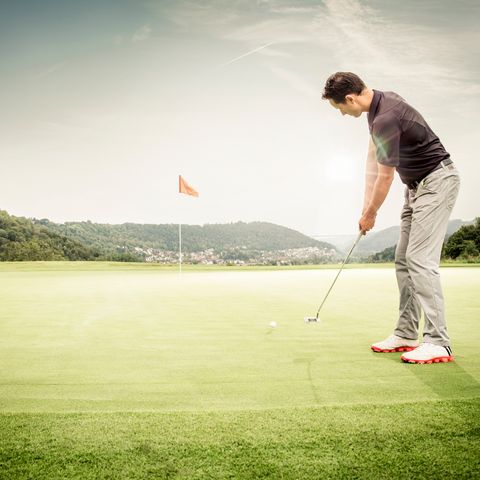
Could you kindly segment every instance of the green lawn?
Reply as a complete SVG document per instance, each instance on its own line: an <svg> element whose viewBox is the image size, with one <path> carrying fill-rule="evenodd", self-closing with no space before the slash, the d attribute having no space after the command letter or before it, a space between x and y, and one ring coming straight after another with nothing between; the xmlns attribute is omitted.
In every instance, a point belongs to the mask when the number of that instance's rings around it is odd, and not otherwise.
<svg viewBox="0 0 480 480"><path fill-rule="evenodd" d="M397 307L396 279L392 266L345 269L325 305L321 324L304 324L303 317L315 312L337 271L328 268L290 269L189 268L180 276L174 267L97 263L42 263L0 264L0 438L0 478L295 478L473 478L479 472L480 368L480 296L480 268L442 268L448 321L456 363L428 365L402 364L399 354L373 354L368 345L391 333ZM268 327L271 320L278 321L277 329Z"/></svg>

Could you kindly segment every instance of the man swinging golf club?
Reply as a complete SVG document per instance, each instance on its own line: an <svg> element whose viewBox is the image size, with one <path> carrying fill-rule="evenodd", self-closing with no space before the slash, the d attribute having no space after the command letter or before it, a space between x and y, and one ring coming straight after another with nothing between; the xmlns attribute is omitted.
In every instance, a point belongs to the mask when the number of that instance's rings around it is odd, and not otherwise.
<svg viewBox="0 0 480 480"><path fill-rule="evenodd" d="M395 254L396 274L400 297L399 317L393 334L386 339L371 346L374 352L406 352L400 357L403 361L413 363L432 363L453 361L453 357L446 325L443 297L439 274L440 256L450 214L457 198L460 182L458 173L447 151L421 115L396 93L369 89L358 76L350 72L337 72L327 79L322 98L329 100L330 104L344 115L359 117L366 111L371 138L367 157L364 204L359 224L360 231L367 232L374 227L376 215L388 193L396 170L405 186L405 200L401 215L400 235ZM417 343L419 322L423 310L425 324L422 344Z"/></svg>

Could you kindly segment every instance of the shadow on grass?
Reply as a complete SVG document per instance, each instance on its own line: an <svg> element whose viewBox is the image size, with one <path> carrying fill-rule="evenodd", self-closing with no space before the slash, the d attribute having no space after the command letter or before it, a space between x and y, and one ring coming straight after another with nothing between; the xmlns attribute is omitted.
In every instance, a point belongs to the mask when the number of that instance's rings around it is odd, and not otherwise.
<svg viewBox="0 0 480 480"><path fill-rule="evenodd" d="M316 357L312 356L306 356L308 357L303 357L294 359L292 363L299 364L305 364L307 368L307 376L315 403L318 404L320 403L320 400L316 391L315 385L314 385L311 372L311 366Z"/></svg>
<svg viewBox="0 0 480 480"><path fill-rule="evenodd" d="M433 391L440 399L451 399L480 397L480 383L471 375L462 368L457 361L446 363L418 364L404 363L400 358L401 354L387 353L389 354L383 354L387 360L402 363L409 372L414 375ZM372 352L372 355L379 355L378 353Z"/></svg>

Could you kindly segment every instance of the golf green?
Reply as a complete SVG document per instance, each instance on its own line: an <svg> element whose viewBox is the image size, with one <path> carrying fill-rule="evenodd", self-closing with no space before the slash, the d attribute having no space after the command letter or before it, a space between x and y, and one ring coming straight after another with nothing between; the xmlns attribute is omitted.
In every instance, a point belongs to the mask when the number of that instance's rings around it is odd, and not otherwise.
<svg viewBox="0 0 480 480"><path fill-rule="evenodd" d="M416 443L414 424L423 432L418 444L422 446L436 428L441 437L459 427L468 446L462 445L463 461L456 454L455 445L450 451L455 471L469 476L474 470L478 445L478 400L480 396L480 325L480 268L442 268L448 323L456 361L448 364L414 365L401 363L399 354L374 354L368 346L390 334L396 319L397 295L394 268L346 268L323 308L319 324L304 324L303 316L314 314L336 273L336 269L188 269L180 275L175 269L131 264L76 263L0 264L0 405L1 434L8 436L0 462L14 478L63 478L67 447L76 435L76 448L92 450L93 425L99 425L99 456L109 444L120 457L128 424L139 436L139 445L152 445L145 422L152 425L152 437L159 433L159 421L168 432L168 444L180 441L174 433L208 449L212 442L220 449L211 458L222 458L220 444L227 424L245 440L263 445L272 431L279 428L275 454L308 437L313 449L312 429L318 428L327 443L338 439L338 448L348 447L349 431L383 429L386 440L393 431L399 443L402 432ZM200 452L196 458L206 473L203 477L191 458L190 468L156 444L163 457L150 458L150 451L141 455L143 465L157 465L157 478L349 478L353 463L324 465L324 475L315 476L315 462L305 471L289 454L273 466L261 458L253 471L242 469L235 463L209 463ZM30 457L15 461L20 452L28 452L26 445L45 454L44 462L53 465L48 477L32 470ZM72 467L73 478L148 478L145 470L109 476L98 471L90 477ZM395 478L381 473L381 459L368 466L368 455L354 479L378 470L378 478ZM54 437L63 447L60 457L48 446ZM363 447L360 436L351 444L356 458ZM252 430L238 432L239 418L251 423ZM33 443L22 443L19 431L28 431ZM111 457L107 471L121 467ZM435 423L434 430L418 425L423 421ZM188 428L200 424L192 440ZM451 472L442 462L435 471ZM427 461L416 453L417 466ZM234 455L241 455L243 447L238 444ZM366 417L374 428L366 429ZM329 425L330 438L322 426Z"/></svg>

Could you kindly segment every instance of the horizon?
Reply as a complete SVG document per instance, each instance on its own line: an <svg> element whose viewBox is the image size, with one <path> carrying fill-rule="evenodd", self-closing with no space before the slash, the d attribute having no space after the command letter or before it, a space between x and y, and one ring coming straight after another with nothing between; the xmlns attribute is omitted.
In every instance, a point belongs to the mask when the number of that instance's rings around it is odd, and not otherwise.
<svg viewBox="0 0 480 480"><path fill-rule="evenodd" d="M363 203L363 173L369 136L366 119L344 118L321 99L324 81L333 71L356 71L370 88L396 91L424 116L460 170L462 185L451 218L475 218L479 198L476 179L480 177L475 130L480 103L478 22L480 5L472 0L460 4L343 0L286 2L270 1L225 3L216 1L116 1L69 3L53 0L40 3L28 1L0 5L1 99L4 106L0 115L0 153L3 177L15 181L4 182L0 196L1 207L16 216L48 218L57 223L80 221L114 224L213 224L262 221L286 226L308 235L354 235ZM373 233L398 223L404 192L397 175L391 191L379 212ZM180 173L201 195L192 202L177 193L177 178Z"/></svg>
<svg viewBox="0 0 480 480"><path fill-rule="evenodd" d="M240 223L250 224L253 223L266 223L290 229L309 237L315 239L327 237L354 237L359 232L351 233L337 233L311 234L303 232L287 225L280 224L262 220L251 220L253 221L236 220L237 221L203 223L203 224L196 223L180 224L183 226L198 226L202 227L210 225L226 225ZM64 222L56 222L46 217L28 217L22 216L32 221L38 221L47 220L54 223L62 225L70 223L90 223L94 224L116 226L128 224L141 225L154 225L158 226L169 225L180 225L177 223L150 223L128 222L113 223L105 222L96 222L88 219L84 220L68 220ZM392 228L397 228L401 225L398 223L378 229L367 232L367 236L379 233ZM449 223L457 221L464 223L474 222L477 217L473 217L472 219L454 218L449 218ZM8 211L7 214L18 217L23 217L21 216L11 214Z"/></svg>

